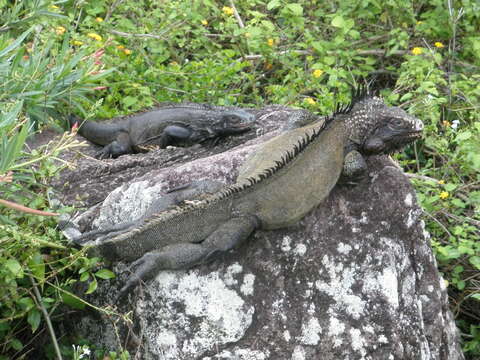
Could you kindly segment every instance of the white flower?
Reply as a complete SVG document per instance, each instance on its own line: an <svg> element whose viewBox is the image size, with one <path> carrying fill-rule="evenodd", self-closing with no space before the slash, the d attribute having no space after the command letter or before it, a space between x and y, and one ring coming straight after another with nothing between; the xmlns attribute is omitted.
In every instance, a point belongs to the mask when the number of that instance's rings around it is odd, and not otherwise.
<svg viewBox="0 0 480 360"><path fill-rule="evenodd" d="M456 119L457 120L453 120L452 123L451 128L455 130L456 130L460 122L460 121Z"/></svg>
<svg viewBox="0 0 480 360"><path fill-rule="evenodd" d="M81 354L80 352L79 356L80 354L79 359L88 358L91 353L91 352L87 345L84 345L81 349Z"/></svg>

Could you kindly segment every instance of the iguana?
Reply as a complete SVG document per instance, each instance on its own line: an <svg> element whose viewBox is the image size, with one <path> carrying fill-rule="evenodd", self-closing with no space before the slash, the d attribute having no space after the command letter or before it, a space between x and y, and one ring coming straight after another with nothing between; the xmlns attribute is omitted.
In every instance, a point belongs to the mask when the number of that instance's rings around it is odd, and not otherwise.
<svg viewBox="0 0 480 360"><path fill-rule="evenodd" d="M109 123L101 123L82 120L75 116L69 116L70 127L77 123L79 127L79 134L97 145L104 145L103 149L95 155L100 158L117 157L124 154L142 152L153 147L164 148L169 145L189 146L210 140L215 141L222 137L243 133L249 130L254 119L253 115L244 110L227 110L202 104L177 104L179 105L162 106L124 117L117 121Z"/></svg>
<svg viewBox="0 0 480 360"><path fill-rule="evenodd" d="M95 240L88 240L88 236L75 240L78 245L91 245L93 252L112 260L134 261L131 267L134 271L120 291L119 297L125 295L142 280L151 279L159 270L187 268L212 259L218 254L225 252L242 243L256 229L268 230L282 228L294 224L325 199L339 180L341 173L348 178L357 176L366 170L366 163L363 156L373 154L387 154L397 150L421 136L423 126L422 122L399 108L386 106L381 98L357 90L350 105L336 110L333 115L308 126L292 130L274 138L262 145L243 167L242 173L235 184L197 199L193 202L162 211L125 229L110 233Z"/></svg>

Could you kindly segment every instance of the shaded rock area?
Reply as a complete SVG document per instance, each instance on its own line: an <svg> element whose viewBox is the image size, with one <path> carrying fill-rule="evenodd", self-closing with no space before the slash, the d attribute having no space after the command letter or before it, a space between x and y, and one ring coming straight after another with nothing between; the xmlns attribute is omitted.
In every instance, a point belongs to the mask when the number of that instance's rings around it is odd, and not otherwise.
<svg viewBox="0 0 480 360"><path fill-rule="evenodd" d="M444 281L439 275L411 185L401 171L386 157L373 157L368 160L369 176L356 186L337 186L326 201L292 228L273 231L258 231L240 248L211 263L189 270L161 272L155 279L138 288L119 308L122 313L132 311L133 324L115 323L103 316L84 315L79 321L69 322L75 332L96 344L113 350L126 345L135 359L247 359L251 360L280 359L302 360L309 359L463 359L454 323L449 308ZM76 171L66 175L70 183L82 173L83 181L91 188L65 187L64 199L74 200L84 191L83 201L88 204L105 199L102 204L90 212L96 215L83 217L83 229L101 228L140 217L151 203L167 189L196 180L208 178L232 184L244 159L264 141L297 116L292 112L272 109L258 111L259 125L267 135L260 137L250 134L213 149L170 149L100 162L95 172L96 161L80 163ZM115 264L117 280L100 282L98 291L88 299L98 305L109 305L128 275L127 264ZM240 140L246 143L235 147L227 145ZM107 179L112 179L117 185L103 184Z"/></svg>

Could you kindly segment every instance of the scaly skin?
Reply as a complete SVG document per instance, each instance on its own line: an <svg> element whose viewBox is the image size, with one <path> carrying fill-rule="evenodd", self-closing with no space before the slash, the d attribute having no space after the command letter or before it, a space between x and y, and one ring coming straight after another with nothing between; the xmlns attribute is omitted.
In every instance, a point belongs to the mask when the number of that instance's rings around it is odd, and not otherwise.
<svg viewBox="0 0 480 360"><path fill-rule="evenodd" d="M131 153L143 152L147 149L154 147L164 148L169 145L189 146L211 140L215 141L222 137L243 133L251 129L249 125L254 121L254 116L243 110L225 110L198 105L179 105L175 106L162 107L131 115L113 123L100 123L85 121L73 116L70 117L70 126L78 122L80 135L96 144L105 147L96 155L101 158L110 157L117 157L124 154Z"/></svg>
<svg viewBox="0 0 480 360"><path fill-rule="evenodd" d="M246 162L236 183L213 194L204 196L197 203L163 211L122 232L109 234L95 241L76 241L82 245L92 245L96 253L113 260L135 260L131 267L136 270L119 293L120 297L128 293L139 281L151 278L160 270L187 268L214 258L216 254L227 251L240 244L256 229L278 229L295 223L323 201L337 183L342 173L346 176L357 176L365 171L364 154L388 153L417 138L423 128L423 124L400 109L386 106L380 98L357 94L351 105L338 111L332 116L313 124L287 132L267 142Z"/></svg>

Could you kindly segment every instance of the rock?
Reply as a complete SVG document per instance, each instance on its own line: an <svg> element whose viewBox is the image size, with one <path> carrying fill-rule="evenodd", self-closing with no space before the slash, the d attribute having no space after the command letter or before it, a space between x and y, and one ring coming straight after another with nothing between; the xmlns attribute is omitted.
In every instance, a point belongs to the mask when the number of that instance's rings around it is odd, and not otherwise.
<svg viewBox="0 0 480 360"><path fill-rule="evenodd" d="M368 160L370 175L356 186L337 186L326 201L292 228L273 231L257 231L245 245L216 261L190 270L161 272L156 279L139 288L127 301L120 305L120 312L133 311L133 326L119 321L113 328L111 320L102 315L98 317L85 316L73 324L75 332L95 343L113 350L129 342L130 353L140 359L246 359L250 360L279 359L301 360L306 359L463 359L454 322L449 309L444 281L439 275L412 186L402 172L387 157L373 157ZM150 171L118 188L110 194L99 208L94 226L101 228L140 216L152 200L166 189L194 180L208 178L231 183L243 161L266 137L260 137L226 151L194 160L177 161L175 165ZM124 263L115 265L118 280L101 282L97 291L89 300L100 305L109 304L129 273ZM136 155L141 163L147 155Z"/></svg>

